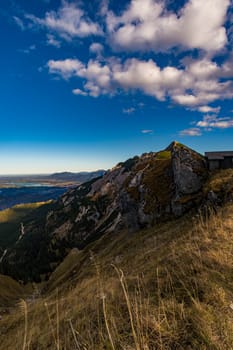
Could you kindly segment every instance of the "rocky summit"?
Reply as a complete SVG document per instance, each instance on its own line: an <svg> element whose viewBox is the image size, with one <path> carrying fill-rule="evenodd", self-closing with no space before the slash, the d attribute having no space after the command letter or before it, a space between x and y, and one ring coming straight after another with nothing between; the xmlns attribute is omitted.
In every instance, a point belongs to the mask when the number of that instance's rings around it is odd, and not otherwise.
<svg viewBox="0 0 233 350"><path fill-rule="evenodd" d="M50 274L69 252L73 248L83 249L91 242L107 233L115 233L120 231L133 232L145 227L149 227L159 222L183 215L187 211L197 207L203 200L202 188L208 177L208 172L205 158L200 154L177 142L174 142L163 151L146 153L141 156L137 156L117 165L102 176L68 191L49 207L49 211L43 212L37 211L37 215L27 218L23 224L23 233L20 238L5 254L0 266L4 273L10 275L19 280L26 281L30 280L39 281L47 278Z"/></svg>

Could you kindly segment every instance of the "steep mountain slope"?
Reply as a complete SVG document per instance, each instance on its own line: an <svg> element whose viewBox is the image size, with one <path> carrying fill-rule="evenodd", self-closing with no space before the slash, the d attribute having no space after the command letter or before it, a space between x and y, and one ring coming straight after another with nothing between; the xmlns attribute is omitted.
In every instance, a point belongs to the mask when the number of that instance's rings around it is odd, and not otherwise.
<svg viewBox="0 0 233 350"><path fill-rule="evenodd" d="M206 217L202 215L193 217L191 212L179 218L130 234L125 230L115 235L108 233L86 247L82 251L72 250L62 263L53 273L41 292L35 299L31 298L25 303L23 309L16 307L0 319L0 350L20 349L37 350L63 349L108 350L229 350L233 348L233 257L232 252L233 230L233 207L231 203L217 212L212 212Z"/></svg>
<svg viewBox="0 0 233 350"><path fill-rule="evenodd" d="M8 251L2 262L3 272L19 279L26 280L38 280L47 278L50 273L62 260L72 248L82 249L89 243L107 233L114 233L124 229L131 231L136 231L144 227L149 227L157 222L181 215L191 208L195 208L203 199L202 189L207 177L207 170L204 157L183 145L174 142L165 150L160 152L144 154L140 157L135 157L117 165L102 177L91 181L69 191L59 199L49 213L39 222L30 221L25 224L25 233L21 241L12 249Z"/></svg>

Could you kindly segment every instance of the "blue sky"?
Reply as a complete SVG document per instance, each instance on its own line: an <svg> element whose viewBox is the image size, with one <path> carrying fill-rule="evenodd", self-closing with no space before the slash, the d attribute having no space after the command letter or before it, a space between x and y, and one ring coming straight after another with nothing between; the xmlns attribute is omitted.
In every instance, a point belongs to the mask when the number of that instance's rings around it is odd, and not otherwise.
<svg viewBox="0 0 233 350"><path fill-rule="evenodd" d="M232 4L230 0L191 0L187 1L153 0L90 1L66 0L0 0L0 37L1 41L0 64L1 75L0 94L0 116L1 120L0 139L0 174L21 173L48 173L58 171L78 171L112 167L116 163L134 155L165 148L172 140L178 140L201 152L208 150L233 149L233 53Z"/></svg>

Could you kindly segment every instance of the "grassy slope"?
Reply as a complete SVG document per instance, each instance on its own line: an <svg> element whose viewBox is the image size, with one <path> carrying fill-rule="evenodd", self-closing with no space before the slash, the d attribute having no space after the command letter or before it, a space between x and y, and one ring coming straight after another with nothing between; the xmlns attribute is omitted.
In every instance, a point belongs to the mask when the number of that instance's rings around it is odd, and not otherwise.
<svg viewBox="0 0 233 350"><path fill-rule="evenodd" d="M205 192L207 192L211 190L217 193L221 193L225 195L226 197L229 193L233 193L233 169L228 169L226 170L222 170L214 172L207 183L206 184L205 189L204 187Z"/></svg>
<svg viewBox="0 0 233 350"><path fill-rule="evenodd" d="M0 315L1 313L1 308L5 308L8 306L12 306L13 304L17 302L20 297L22 298L25 296L26 292L26 288L22 286L11 278L7 276L0 275Z"/></svg>
<svg viewBox="0 0 233 350"><path fill-rule="evenodd" d="M231 305L233 298L233 257L232 253L233 231L232 217L233 213L232 204L217 214L212 214L207 221L202 217L194 220L187 216L181 219L133 234L124 232L115 236L103 237L81 252L74 250L53 274L41 297L24 308L4 317L0 322L0 329L4 329L4 336L0 344L0 350L23 348L25 321L25 309L27 313L26 336L27 349L91 349L95 350L112 349L144 350L149 349L194 349L198 350L210 349L233 350L233 311Z"/></svg>
<svg viewBox="0 0 233 350"><path fill-rule="evenodd" d="M36 209L41 207L45 205L50 202L40 202L36 203L22 204L12 207L12 208L1 211L0 212L0 246L3 250L15 242L19 236L20 225L21 223L24 219L26 217Z"/></svg>
<svg viewBox="0 0 233 350"><path fill-rule="evenodd" d="M4 315L0 321L0 349L42 349L82 349L101 350L105 349L144 350L176 350L233 350L233 205L230 204L217 213L212 212L208 219L202 216L193 218L188 215L180 219L132 234L125 232L115 235L105 236L90 245L82 251L74 249L52 275L48 283L43 286L42 294L16 308L8 315ZM220 193L231 193L233 188L233 170L214 174L203 191L213 190ZM6 279L2 284L0 276L0 301L2 285L6 285ZM8 291L2 290L2 295L8 295ZM17 296L13 293L11 301ZM12 280L7 283L12 286Z"/></svg>

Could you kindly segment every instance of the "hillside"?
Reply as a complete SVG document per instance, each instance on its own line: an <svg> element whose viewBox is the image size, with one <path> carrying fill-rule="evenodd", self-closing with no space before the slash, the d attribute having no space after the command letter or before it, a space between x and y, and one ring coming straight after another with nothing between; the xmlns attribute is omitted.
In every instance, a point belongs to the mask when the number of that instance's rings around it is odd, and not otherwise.
<svg viewBox="0 0 233 350"><path fill-rule="evenodd" d="M20 231L21 223L28 220L28 219L34 217L32 216L37 213L36 209L40 208L40 211L47 210L51 204L51 200L47 202L30 203L17 205L11 208L0 211L0 258L2 255L3 251L13 245L18 239L20 235Z"/></svg>
<svg viewBox="0 0 233 350"><path fill-rule="evenodd" d="M208 177L208 173L204 157L184 145L174 142L161 152L153 152L135 157L117 165L106 173L103 177L95 179L65 193L53 206L40 221L27 221L24 225L25 233L21 241L11 248L4 257L1 265L4 273L25 281L38 281L47 279L52 271L56 268L73 247L82 249L95 240L107 233L115 233L125 229L130 232L134 232L140 229L152 226L157 223L181 216L188 211L197 208L204 199L202 189Z"/></svg>
<svg viewBox="0 0 233 350"><path fill-rule="evenodd" d="M47 349L114 350L233 350L233 258L232 251L233 229L233 169L209 173L204 159L201 155L181 144L174 142L163 151L144 154L117 165L103 176L70 190L57 201L40 206L24 216L26 208L17 207L1 214L2 225L11 222L23 223L24 234L8 248L2 259L1 271L19 279L20 283L7 276L0 276L0 350L15 349L42 350Z"/></svg>
<svg viewBox="0 0 233 350"><path fill-rule="evenodd" d="M0 188L4 188L31 187L35 187L38 185L42 185L46 186L47 185L61 187L76 185L89 181L95 178L103 175L107 171L103 170L97 170L90 172L79 172L75 173L71 172L62 172L46 175L10 175L8 176L4 175L0 175Z"/></svg>
<svg viewBox="0 0 233 350"><path fill-rule="evenodd" d="M194 216L187 214L180 218L131 234L124 230L117 235L106 234L81 251L72 250L61 265L55 270L36 298L28 297L27 302L22 302L0 320L1 341L0 346L1 350L22 349L62 349L66 350L75 349L101 350L105 349L168 350L228 350L233 348L233 279L232 275L233 257L232 253L233 227L232 219L233 209L232 203L219 210L217 214L211 211L207 215Z"/></svg>
<svg viewBox="0 0 233 350"><path fill-rule="evenodd" d="M98 171L88 172L80 172L76 173L68 172L64 172L51 174L48 178L50 180L54 180L64 182L62 181L71 182L76 182L83 183L99 177L105 175L103 174L107 171L103 170L96 170Z"/></svg>
<svg viewBox="0 0 233 350"><path fill-rule="evenodd" d="M0 275L0 314L1 318L4 318L4 314L8 314L10 310L9 307L13 308L20 298L23 298L31 291L30 288L26 288L21 285L9 277L8 276Z"/></svg>

